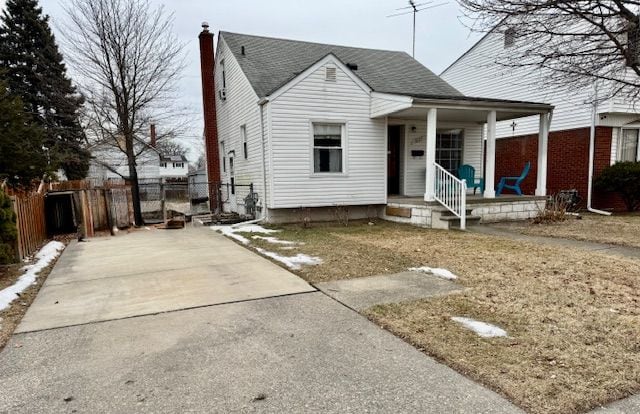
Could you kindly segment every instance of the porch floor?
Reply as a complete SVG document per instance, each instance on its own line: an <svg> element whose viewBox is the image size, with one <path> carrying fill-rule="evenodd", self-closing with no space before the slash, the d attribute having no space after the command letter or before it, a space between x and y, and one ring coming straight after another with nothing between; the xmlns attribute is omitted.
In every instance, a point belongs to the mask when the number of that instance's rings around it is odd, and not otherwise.
<svg viewBox="0 0 640 414"><path fill-rule="evenodd" d="M494 198L485 198L479 194L474 195L472 194L468 194L466 199L467 205L480 204L487 204L511 202L520 202L540 200L544 200L548 197L544 196L526 195L521 196L509 194L497 196ZM397 204L417 206L434 205L439 205L439 202L428 202L424 201L423 197L418 197L394 195L388 195L387 204L392 203Z"/></svg>

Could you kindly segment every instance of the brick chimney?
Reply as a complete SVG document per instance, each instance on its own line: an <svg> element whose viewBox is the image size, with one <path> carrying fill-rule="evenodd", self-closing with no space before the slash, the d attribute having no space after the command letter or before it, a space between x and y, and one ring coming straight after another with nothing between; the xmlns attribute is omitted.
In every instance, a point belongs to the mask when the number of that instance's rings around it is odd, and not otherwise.
<svg viewBox="0 0 640 414"><path fill-rule="evenodd" d="M214 48L213 43L214 39L214 35L210 32L208 23L202 22L203 29L199 35L203 104L205 148L209 186L209 191L210 207L212 211L217 209L217 184L221 182L217 123L216 108L216 90L214 76L215 67Z"/></svg>
<svg viewBox="0 0 640 414"><path fill-rule="evenodd" d="M154 148L156 148L157 142L156 127L154 123L150 124L150 146Z"/></svg>

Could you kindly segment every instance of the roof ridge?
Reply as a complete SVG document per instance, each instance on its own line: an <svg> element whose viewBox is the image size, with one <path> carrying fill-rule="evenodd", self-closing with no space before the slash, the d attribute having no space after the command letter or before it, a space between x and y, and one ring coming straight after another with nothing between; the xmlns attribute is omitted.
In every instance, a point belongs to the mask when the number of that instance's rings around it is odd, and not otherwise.
<svg viewBox="0 0 640 414"><path fill-rule="evenodd" d="M232 32L220 30L219 33L221 35L225 33L232 35L246 36L249 37L265 39L283 41L299 43L334 47L372 51L388 52L395 53L400 53L405 54L411 57L406 51L385 49L371 48L354 46L340 45L328 43L317 42L303 41L305 40L290 39L279 37L265 36L249 34L244 33ZM416 59L412 57L412 59Z"/></svg>

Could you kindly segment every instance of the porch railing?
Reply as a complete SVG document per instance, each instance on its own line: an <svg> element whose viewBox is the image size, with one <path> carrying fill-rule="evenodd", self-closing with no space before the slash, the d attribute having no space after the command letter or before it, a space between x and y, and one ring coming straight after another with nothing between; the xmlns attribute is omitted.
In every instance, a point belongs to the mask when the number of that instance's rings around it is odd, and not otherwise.
<svg viewBox="0 0 640 414"><path fill-rule="evenodd" d="M466 180L460 180L437 163L434 163L436 168L435 179L435 199L460 219L460 227L463 231L466 227L466 197L467 187Z"/></svg>

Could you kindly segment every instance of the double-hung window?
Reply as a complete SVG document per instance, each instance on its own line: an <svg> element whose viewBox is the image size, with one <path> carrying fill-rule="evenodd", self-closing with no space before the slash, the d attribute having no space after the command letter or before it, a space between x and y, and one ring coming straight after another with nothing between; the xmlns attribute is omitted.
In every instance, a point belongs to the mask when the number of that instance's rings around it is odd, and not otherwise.
<svg viewBox="0 0 640 414"><path fill-rule="evenodd" d="M313 123L313 153L314 173L343 173L344 128L344 124L330 123Z"/></svg>
<svg viewBox="0 0 640 414"><path fill-rule="evenodd" d="M619 158L618 161L629 161L633 162L640 161L640 156L639 129L622 129L622 132L620 142Z"/></svg>
<svg viewBox="0 0 640 414"><path fill-rule="evenodd" d="M452 174L457 175L457 168L461 165L463 156L463 138L461 130L443 130L441 131L437 131L436 138L436 162Z"/></svg>

